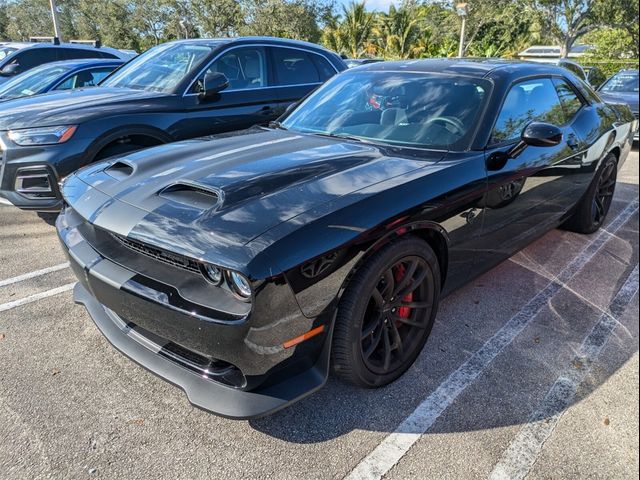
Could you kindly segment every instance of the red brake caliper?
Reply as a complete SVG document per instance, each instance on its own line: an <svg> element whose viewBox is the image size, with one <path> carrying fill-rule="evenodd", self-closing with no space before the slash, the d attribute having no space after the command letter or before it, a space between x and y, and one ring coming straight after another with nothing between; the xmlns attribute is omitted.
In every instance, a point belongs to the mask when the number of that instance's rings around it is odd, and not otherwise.
<svg viewBox="0 0 640 480"><path fill-rule="evenodd" d="M395 282L401 282L405 274L406 270L404 264L401 264L396 267L395 272ZM398 308L397 315L401 318L409 318L411 312L411 308L402 306ZM408 294L403 298L403 302L411 302L413 298L413 294L412 292Z"/></svg>

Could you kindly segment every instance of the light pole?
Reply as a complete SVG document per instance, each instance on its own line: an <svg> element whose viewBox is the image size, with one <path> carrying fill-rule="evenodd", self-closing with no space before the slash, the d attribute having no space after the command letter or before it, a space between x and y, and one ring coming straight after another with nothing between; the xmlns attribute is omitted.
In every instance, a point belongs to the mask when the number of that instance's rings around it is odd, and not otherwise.
<svg viewBox="0 0 640 480"><path fill-rule="evenodd" d="M461 25L460 37L458 55L459 58L462 58L464 55L465 33L466 29L466 21L468 14L468 3L460 3L456 5L457 12L460 17L462 22Z"/></svg>
<svg viewBox="0 0 640 480"><path fill-rule="evenodd" d="M56 4L56 0L50 0L50 3L53 23L54 27L54 31L55 37L62 41L62 36L60 30L57 13L58 15L58 8Z"/></svg>

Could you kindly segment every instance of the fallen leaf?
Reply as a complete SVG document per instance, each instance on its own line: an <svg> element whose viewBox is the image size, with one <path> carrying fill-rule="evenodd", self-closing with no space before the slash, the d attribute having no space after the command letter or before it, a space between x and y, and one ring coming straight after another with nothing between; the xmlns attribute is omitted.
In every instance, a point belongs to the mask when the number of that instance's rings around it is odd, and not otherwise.
<svg viewBox="0 0 640 480"><path fill-rule="evenodd" d="M610 424L610 419L607 417L605 417L603 422L605 426L609 426Z"/></svg>
<svg viewBox="0 0 640 480"><path fill-rule="evenodd" d="M573 367L576 369L582 369L584 366L583 362L582 362L579 360L574 360L572 363Z"/></svg>
<svg viewBox="0 0 640 480"><path fill-rule="evenodd" d="M144 424L144 419L142 418L137 418L132 420L131 420L127 423L132 424L133 424L141 426Z"/></svg>
<svg viewBox="0 0 640 480"><path fill-rule="evenodd" d="M0 340L2 340L6 338L6 335L4 333L0 333Z"/></svg>
<svg viewBox="0 0 640 480"><path fill-rule="evenodd" d="M53 369L52 372L52 376L55 376L61 373L62 372L58 369Z"/></svg>

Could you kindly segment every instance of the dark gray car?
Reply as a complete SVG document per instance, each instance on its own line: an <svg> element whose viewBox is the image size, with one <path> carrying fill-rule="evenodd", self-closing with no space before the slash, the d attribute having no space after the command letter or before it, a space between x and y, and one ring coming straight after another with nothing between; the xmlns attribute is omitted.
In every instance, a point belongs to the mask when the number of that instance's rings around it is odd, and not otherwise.
<svg viewBox="0 0 640 480"><path fill-rule="evenodd" d="M609 103L622 103L628 105L637 119L639 116L639 70L628 69L620 71L611 77L602 85L598 91L603 100ZM635 140L638 140L638 131L635 135Z"/></svg>

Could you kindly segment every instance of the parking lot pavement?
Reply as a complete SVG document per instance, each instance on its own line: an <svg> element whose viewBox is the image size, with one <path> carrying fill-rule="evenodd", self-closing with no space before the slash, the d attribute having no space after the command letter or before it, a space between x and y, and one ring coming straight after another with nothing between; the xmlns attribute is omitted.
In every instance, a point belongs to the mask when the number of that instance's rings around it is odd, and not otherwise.
<svg viewBox="0 0 640 480"><path fill-rule="evenodd" d="M73 305L67 286L74 282L51 228L33 214L0 207L0 478L344 478L638 478L638 154L636 149L625 163L605 231L587 237L555 229L524 250L444 300L430 341L412 369L394 384L380 390L360 390L331 379L322 391L275 415L251 422L226 420L191 407L182 392L127 360L102 338L82 307Z"/></svg>

